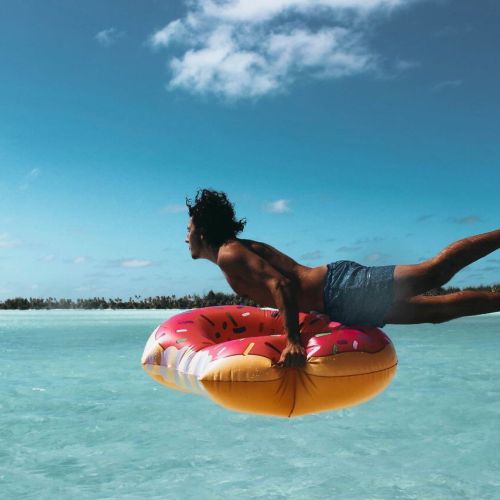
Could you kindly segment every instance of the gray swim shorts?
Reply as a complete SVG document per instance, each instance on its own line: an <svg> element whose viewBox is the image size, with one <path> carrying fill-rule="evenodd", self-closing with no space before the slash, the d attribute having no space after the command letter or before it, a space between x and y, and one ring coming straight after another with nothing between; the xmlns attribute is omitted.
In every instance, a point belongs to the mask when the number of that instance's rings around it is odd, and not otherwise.
<svg viewBox="0 0 500 500"><path fill-rule="evenodd" d="M332 321L336 321L346 325L357 325L384 326L383 318L393 301L394 295L394 265L369 267L364 266L352 261L339 261L329 264L324 284L323 295L325 311Z"/></svg>

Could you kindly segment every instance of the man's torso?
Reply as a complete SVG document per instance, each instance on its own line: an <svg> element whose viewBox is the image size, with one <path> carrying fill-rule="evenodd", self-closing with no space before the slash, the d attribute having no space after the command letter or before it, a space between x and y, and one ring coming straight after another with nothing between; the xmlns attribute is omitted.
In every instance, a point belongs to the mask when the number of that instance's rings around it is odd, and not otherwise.
<svg viewBox="0 0 500 500"><path fill-rule="evenodd" d="M297 300L298 310L306 312L313 311L324 312L323 295L323 286L327 268L326 264L313 268L301 265L288 256L269 245L264 243L246 239L236 239L224 245L224 251L243 252L244 248L253 252L263 259L277 271L290 280ZM266 287L253 285L251 280L246 281L243 277L231 276L224 272L225 277L233 290L238 294L244 297L249 297L262 306L276 307L273 297Z"/></svg>

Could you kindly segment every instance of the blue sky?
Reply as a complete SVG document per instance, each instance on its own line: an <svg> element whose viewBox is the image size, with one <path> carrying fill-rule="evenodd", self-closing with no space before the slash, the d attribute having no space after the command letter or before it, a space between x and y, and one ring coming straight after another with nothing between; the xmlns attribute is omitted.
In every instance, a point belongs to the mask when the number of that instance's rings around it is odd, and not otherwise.
<svg viewBox="0 0 500 500"><path fill-rule="evenodd" d="M226 191L240 216L249 221L242 237L266 241L309 267L346 258L370 265L415 263L431 256L453 240L500 227L500 105L497 93L500 86L500 5L496 1L394 0L301 0L159 1L2 1L0 10L0 299L16 296L87 297L201 293L230 290L218 268L207 260L193 261L184 242L187 217L183 200L204 186ZM500 256L498 251L457 275L450 284L463 285L500 282Z"/></svg>

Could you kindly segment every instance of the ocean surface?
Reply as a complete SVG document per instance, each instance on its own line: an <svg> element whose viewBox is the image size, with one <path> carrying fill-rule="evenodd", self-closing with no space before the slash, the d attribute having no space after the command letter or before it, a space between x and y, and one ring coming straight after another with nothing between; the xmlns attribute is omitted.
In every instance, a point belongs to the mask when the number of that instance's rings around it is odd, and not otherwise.
<svg viewBox="0 0 500 500"><path fill-rule="evenodd" d="M461 319L439 325L387 326L384 330L392 339L398 352L399 366L395 379L384 393L363 405L346 410L306 416L290 420L229 412L205 398L168 390L150 379L139 364L145 342L156 325L178 311L0 311L0 498L5 499L106 498L211 499L230 498L295 499L456 499L500 499L500 314Z"/></svg>

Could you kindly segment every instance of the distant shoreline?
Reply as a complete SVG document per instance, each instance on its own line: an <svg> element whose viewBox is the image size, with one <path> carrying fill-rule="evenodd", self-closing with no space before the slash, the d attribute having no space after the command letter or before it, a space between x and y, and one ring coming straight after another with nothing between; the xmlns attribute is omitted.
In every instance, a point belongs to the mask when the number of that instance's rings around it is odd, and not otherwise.
<svg viewBox="0 0 500 500"><path fill-rule="evenodd" d="M233 294L209 291L205 296L191 295L179 297L173 295L149 297L143 298L137 295L128 299L98 297L74 299L57 299L52 297L44 298L29 298L17 297L0 302L0 310L50 310L54 309L63 310L123 310L190 309L222 305L246 305L260 307L255 301ZM439 288L431 290L425 294L432 296L449 294L467 290L500 292L500 284L483 286L459 288L455 287Z"/></svg>
<svg viewBox="0 0 500 500"><path fill-rule="evenodd" d="M205 296L191 295L179 297L173 295L149 297L143 298L137 295L128 299L99 297L72 299L57 299L53 297L43 298L31 298L17 297L0 302L0 310L49 310L53 309L72 310L118 310L171 309L188 309L221 305L242 305L259 306L255 301L233 294L209 291Z"/></svg>

